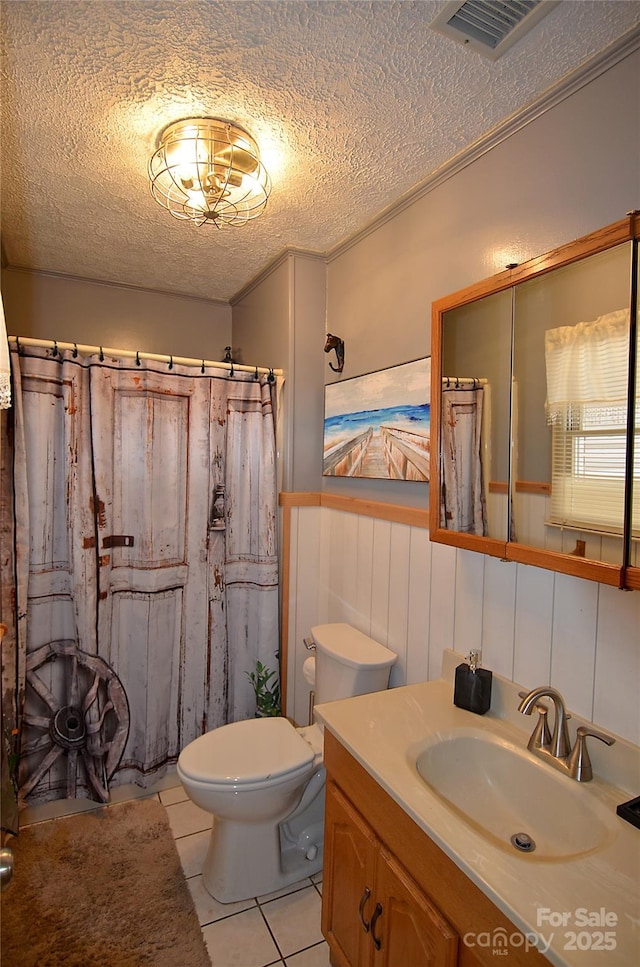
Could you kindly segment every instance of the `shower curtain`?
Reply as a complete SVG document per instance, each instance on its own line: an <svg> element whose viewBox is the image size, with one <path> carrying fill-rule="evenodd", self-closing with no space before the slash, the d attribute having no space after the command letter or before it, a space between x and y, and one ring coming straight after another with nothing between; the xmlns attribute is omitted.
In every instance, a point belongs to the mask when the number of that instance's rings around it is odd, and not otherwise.
<svg viewBox="0 0 640 967"><path fill-rule="evenodd" d="M484 390L474 384L466 388L442 386L442 455L443 477L441 495L441 519L448 529L479 535L486 535L486 508L483 483L482 450L482 415Z"/></svg>
<svg viewBox="0 0 640 967"><path fill-rule="evenodd" d="M256 714L255 693L249 676L260 662L278 675L278 571L276 538L275 379L220 369L115 357L57 349L12 348L15 406L14 455L17 615L17 687L21 734L19 780L22 796L32 802L75 795L107 800L109 786L132 782L145 786L158 780L188 742L209 729Z"/></svg>

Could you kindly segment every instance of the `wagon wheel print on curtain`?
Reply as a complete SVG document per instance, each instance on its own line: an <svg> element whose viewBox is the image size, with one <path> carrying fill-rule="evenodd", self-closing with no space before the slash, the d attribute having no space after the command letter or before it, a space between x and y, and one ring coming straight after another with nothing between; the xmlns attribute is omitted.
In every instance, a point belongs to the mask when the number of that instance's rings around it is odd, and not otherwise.
<svg viewBox="0 0 640 967"><path fill-rule="evenodd" d="M26 777L19 790L20 799L24 800L48 774L50 779L59 774L61 757L66 756L66 797L75 797L81 762L87 785L99 801L109 801L108 783L122 757L129 731L129 715L127 698L122 684L112 668L101 658L81 651L74 640L63 639L41 646L28 656L26 666L26 687L34 700L24 718L24 736L21 754L21 771ZM42 757L36 765L32 758L37 756ZM40 705L41 715L35 711Z"/></svg>

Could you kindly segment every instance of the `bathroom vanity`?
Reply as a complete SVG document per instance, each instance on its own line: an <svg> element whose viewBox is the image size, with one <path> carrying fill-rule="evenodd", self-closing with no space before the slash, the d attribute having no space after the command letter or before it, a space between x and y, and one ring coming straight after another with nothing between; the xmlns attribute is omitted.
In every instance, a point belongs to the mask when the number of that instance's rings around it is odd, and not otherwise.
<svg viewBox="0 0 640 967"><path fill-rule="evenodd" d="M640 831L616 815L616 805L638 793L638 749L619 739L612 748L591 749L594 768L593 782L580 783L560 775L547 787L548 767L526 751L528 735L535 723L529 716L514 717L518 687L497 678L492 710L483 717L453 707L451 681L422 683L318 707L315 712L325 728L324 757L327 774L322 926L334 967L374 965L429 967L494 965L502 955L510 963L624 967L640 961ZM542 793L530 811L543 817L534 832L538 850L528 854L520 852L492 826L493 816L483 813L483 792L474 776L465 786L466 796L456 807L421 777L418 764L429 751L454 738L472 739L481 748L495 744L529 768ZM512 788L508 774L503 791L505 821L518 823L518 788L527 779L517 776ZM452 752L450 773L461 767ZM547 838L544 826L560 824ZM533 819L522 812L523 829Z"/></svg>
<svg viewBox="0 0 640 967"><path fill-rule="evenodd" d="M460 940L471 932L492 937L499 929L508 937L516 928L382 789L331 733L325 732L325 763L327 771L322 927L335 967L362 967L373 964L395 967L402 965L446 967L495 963L493 949L472 948ZM526 957L526 964L544 964L544 958L533 948ZM521 947L509 955L509 964L524 963Z"/></svg>

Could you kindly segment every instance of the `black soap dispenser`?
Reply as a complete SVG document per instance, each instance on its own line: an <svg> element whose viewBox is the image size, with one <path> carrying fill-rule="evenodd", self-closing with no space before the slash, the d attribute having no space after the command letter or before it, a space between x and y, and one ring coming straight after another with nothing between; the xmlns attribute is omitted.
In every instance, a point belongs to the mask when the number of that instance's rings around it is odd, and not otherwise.
<svg viewBox="0 0 640 967"><path fill-rule="evenodd" d="M471 651L468 658L469 664L465 662L459 665L455 670L454 703L457 707L482 715L489 710L491 702L492 672L479 667L481 654L477 651Z"/></svg>

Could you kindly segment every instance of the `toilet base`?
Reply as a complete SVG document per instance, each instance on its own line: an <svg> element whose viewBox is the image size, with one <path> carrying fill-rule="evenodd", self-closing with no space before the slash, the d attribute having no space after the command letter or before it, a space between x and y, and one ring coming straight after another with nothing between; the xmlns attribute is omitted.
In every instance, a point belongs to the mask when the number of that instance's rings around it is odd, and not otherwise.
<svg viewBox="0 0 640 967"><path fill-rule="evenodd" d="M322 869L323 851L321 847L316 851L289 844L281 851L279 826L273 822L261 824L232 822L215 817L208 849L203 868L203 883L208 892L222 904L243 900L270 893L317 873ZM307 859L306 852L311 852L313 859Z"/></svg>

